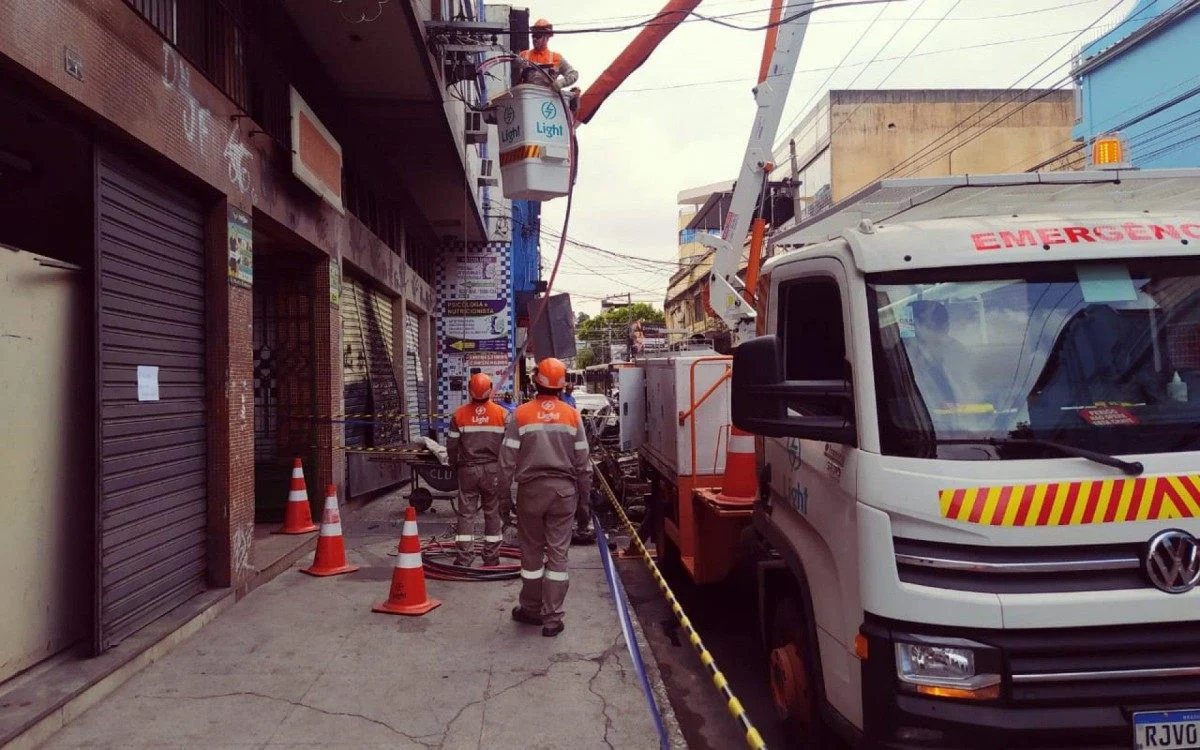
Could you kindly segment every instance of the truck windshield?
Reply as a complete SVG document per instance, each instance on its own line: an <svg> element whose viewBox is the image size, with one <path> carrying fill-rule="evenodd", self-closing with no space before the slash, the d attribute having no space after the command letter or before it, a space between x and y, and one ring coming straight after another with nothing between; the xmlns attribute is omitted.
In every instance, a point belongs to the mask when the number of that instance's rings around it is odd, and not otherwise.
<svg viewBox="0 0 1200 750"><path fill-rule="evenodd" d="M1145 260L1038 264L910 271L868 277L868 298L872 316L873 351L883 452L887 454L958 459L999 459L1062 456L1035 441L1052 441L1112 455L1200 450L1200 261L1180 257Z"/></svg>

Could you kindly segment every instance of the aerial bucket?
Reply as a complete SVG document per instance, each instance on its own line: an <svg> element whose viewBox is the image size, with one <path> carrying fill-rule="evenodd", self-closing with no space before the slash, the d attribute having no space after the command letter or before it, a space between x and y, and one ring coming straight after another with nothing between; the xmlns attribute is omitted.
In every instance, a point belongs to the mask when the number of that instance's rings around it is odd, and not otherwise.
<svg viewBox="0 0 1200 750"><path fill-rule="evenodd" d="M515 200L544 201L566 195L569 189L571 166L569 113L564 110L563 98L554 89L532 84L523 84L514 87L494 100L499 138L499 155L504 197Z"/></svg>

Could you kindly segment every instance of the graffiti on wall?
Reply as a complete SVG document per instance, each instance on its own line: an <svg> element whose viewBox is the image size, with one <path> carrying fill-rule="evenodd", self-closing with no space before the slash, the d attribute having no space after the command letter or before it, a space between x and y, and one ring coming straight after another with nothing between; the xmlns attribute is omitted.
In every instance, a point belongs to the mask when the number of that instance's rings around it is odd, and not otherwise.
<svg viewBox="0 0 1200 750"><path fill-rule="evenodd" d="M241 139L237 124L214 116L212 111L202 105L192 91L191 82L191 67L170 44L163 41L163 66L162 83L165 88L176 95L182 103L181 130L186 140L203 159L222 159L226 166L229 179L243 195L251 192L250 170L254 155Z"/></svg>

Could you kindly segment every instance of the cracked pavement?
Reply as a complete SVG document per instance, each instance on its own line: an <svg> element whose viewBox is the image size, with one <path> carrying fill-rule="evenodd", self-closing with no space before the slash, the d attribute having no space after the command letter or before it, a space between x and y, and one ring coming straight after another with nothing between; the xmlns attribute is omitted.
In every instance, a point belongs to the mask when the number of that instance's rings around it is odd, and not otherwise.
<svg viewBox="0 0 1200 750"><path fill-rule="evenodd" d="M381 522L378 500L357 516L348 510L344 524L351 561L364 567L351 575L316 579L298 573L311 557L260 588L52 737L43 748L272 748L318 746L329 748L597 748L659 748L654 725L624 642L595 546L571 549L571 587L566 600L566 631L555 639L542 638L539 628L515 624L509 616L520 582L482 583L427 582L430 595L444 604L418 619L371 613L371 606L387 597L395 542L390 515L404 504L390 503ZM441 531L446 510L421 519L423 537Z"/></svg>

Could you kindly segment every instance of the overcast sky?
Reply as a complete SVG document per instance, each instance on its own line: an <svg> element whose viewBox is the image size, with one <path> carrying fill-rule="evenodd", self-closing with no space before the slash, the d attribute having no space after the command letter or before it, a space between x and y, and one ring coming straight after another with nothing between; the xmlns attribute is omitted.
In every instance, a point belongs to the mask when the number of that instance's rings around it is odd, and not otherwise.
<svg viewBox="0 0 1200 750"><path fill-rule="evenodd" d="M757 76L765 33L733 30L705 22L686 22L612 95L589 124L580 127L579 173L568 234L574 239L614 251L665 262L676 259L677 192L683 189L735 178L755 111L751 90ZM1135 0L897 0L888 4L818 11L812 17L778 138L830 88L910 88L1031 87L1047 73L1045 85L1060 80L1079 45L1118 24ZM598 313L600 296L626 292L661 307L671 269L667 266L632 268L620 261L568 245L554 290L572 292L575 311ZM623 25L650 17L666 0L542 0L530 6L531 20L545 16L559 29ZM638 33L560 34L550 44L579 70L584 90ZM726 19L749 27L765 23L770 0L709 0L696 9L707 15L740 14ZM559 232L562 226L565 198L543 204L543 229ZM557 246L543 236L542 251L547 279ZM1066 44L1049 63L1037 65Z"/></svg>

